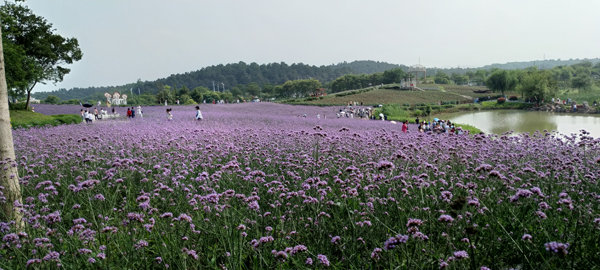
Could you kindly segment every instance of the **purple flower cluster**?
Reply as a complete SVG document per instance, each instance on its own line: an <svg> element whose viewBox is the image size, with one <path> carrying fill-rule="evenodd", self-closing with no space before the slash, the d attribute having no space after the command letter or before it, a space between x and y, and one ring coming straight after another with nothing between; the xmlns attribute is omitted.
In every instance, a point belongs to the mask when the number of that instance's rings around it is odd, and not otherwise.
<svg viewBox="0 0 600 270"><path fill-rule="evenodd" d="M568 253L567 248L568 250L569 245L568 243L550 242L545 244L545 247L547 251L550 251L558 255L567 255Z"/></svg>
<svg viewBox="0 0 600 270"><path fill-rule="evenodd" d="M391 237L387 240L384 242L383 249L387 251L387 250L391 250L401 243L405 243L408 241L409 237L408 235L398 235L394 237Z"/></svg>

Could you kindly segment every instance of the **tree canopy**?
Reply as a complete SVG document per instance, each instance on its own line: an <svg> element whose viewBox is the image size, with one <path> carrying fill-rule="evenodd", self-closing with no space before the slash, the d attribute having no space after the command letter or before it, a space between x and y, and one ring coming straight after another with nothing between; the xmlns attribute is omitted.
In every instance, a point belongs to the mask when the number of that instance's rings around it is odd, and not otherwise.
<svg viewBox="0 0 600 270"><path fill-rule="evenodd" d="M518 90L523 93L524 96L533 100L539 102L545 99L547 100L555 95L557 91L557 82L552 77L552 73L547 70L542 70L532 69L527 72L518 86Z"/></svg>
<svg viewBox="0 0 600 270"><path fill-rule="evenodd" d="M50 82L54 83L61 82L66 74L70 73L70 69L65 66L81 59L83 55L76 38L66 38L56 34L51 24L44 18L35 14L26 6L22 4L5 2L0 8L0 18L2 22L2 42L8 49L8 57L5 64L9 73L13 76L8 86L12 95L19 96L27 94L27 107L31 93L36 84Z"/></svg>
<svg viewBox="0 0 600 270"><path fill-rule="evenodd" d="M501 92L502 95L504 95L506 91L514 90L518 83L517 77L510 71L506 70L497 70L490 75L485 81L485 85L491 90L495 92Z"/></svg>

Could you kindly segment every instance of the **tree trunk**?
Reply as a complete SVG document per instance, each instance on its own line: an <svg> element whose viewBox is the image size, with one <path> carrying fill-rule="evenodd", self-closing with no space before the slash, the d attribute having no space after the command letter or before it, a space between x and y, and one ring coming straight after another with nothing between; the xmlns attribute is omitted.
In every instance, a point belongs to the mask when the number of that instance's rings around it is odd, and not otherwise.
<svg viewBox="0 0 600 270"><path fill-rule="evenodd" d="M27 93L27 98L26 103L25 110L29 110L30 106L30 102L31 90L28 90Z"/></svg>
<svg viewBox="0 0 600 270"><path fill-rule="evenodd" d="M15 200L22 204L22 198L17 167L17 162L15 156L11 124L10 123L8 101L8 95L4 64L3 49L0 41L0 185L4 189L0 191L3 195L1 196L5 197L5 201L0 203L2 214L0 220L14 220L18 228L23 226L22 214L18 209L14 209ZM1 37L1 29L0 32Z"/></svg>

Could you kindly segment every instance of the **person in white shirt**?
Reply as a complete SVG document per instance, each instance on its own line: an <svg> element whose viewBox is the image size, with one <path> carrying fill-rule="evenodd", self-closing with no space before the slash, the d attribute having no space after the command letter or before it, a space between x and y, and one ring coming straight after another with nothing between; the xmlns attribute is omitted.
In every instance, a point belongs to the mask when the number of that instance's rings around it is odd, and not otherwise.
<svg viewBox="0 0 600 270"><path fill-rule="evenodd" d="M140 116L142 118L143 118L143 114L141 108L142 107L138 105L137 109L136 110L136 114Z"/></svg>
<svg viewBox="0 0 600 270"><path fill-rule="evenodd" d="M196 114L195 118L197 121L201 121L203 119L201 111L199 107L200 106L197 106L195 107L197 111Z"/></svg>
<svg viewBox="0 0 600 270"><path fill-rule="evenodd" d="M87 109L84 113L84 118L86 122L87 123L91 123L93 118L93 114L90 114Z"/></svg>

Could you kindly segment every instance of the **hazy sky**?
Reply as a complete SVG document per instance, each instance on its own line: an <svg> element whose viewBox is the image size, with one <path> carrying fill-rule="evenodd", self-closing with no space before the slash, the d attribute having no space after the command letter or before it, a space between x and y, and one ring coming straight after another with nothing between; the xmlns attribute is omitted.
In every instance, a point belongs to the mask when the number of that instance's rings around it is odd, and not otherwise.
<svg viewBox="0 0 600 270"><path fill-rule="evenodd" d="M118 85L143 80L153 80L174 74L197 70L210 65L244 62L268 63L272 62L301 63L313 65L326 65L345 61L372 60L409 65L420 63L427 67L476 67L494 63L538 60L545 59L593 58L600 57L600 0L594 0L500 0L492 1L472 0L409 1L393 0L386 1L274 0L213 1L185 0L105 0L99 1L28 0L26 4L37 14L46 18L62 36L77 38L84 55L82 60L70 66L72 70L62 83L36 86L35 91L46 91L61 88Z"/></svg>

